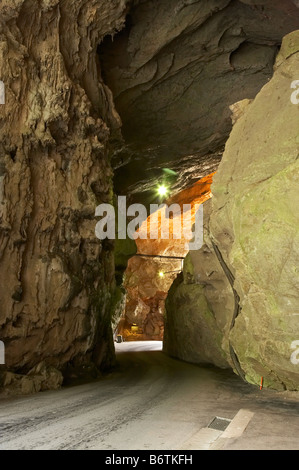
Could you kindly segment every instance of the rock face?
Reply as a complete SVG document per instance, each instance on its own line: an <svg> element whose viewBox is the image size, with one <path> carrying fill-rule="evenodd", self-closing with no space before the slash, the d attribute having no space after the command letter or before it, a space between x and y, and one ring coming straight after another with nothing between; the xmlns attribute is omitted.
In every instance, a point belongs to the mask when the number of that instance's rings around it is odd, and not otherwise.
<svg viewBox="0 0 299 470"><path fill-rule="evenodd" d="M164 305L168 290L173 279L169 275L165 278L161 279L158 274L162 264L157 260L149 260L135 256L129 261L125 276L124 283L126 290L126 302L122 318L119 327L119 333L123 335L126 340L162 340L164 331ZM135 324L139 329L135 332L130 329Z"/></svg>
<svg viewBox="0 0 299 470"><path fill-rule="evenodd" d="M191 229L194 222L195 208L211 197L210 189L213 175L208 175L189 188L166 200L169 210L172 206L175 210L168 219L166 212L162 210L153 214L142 225L138 235L145 235L146 239L138 238L136 242L139 255L157 255L157 258L135 256L130 259L125 273L124 284L127 293L126 304L118 331L127 339L147 339L162 340L164 333L165 300L170 286L182 268L182 258L188 253L188 243L192 236L184 232L184 226ZM161 238L161 228L165 230L169 223L169 237ZM131 334L131 327L135 324L139 327L138 332ZM150 235L151 229L160 236L156 239L152 239Z"/></svg>
<svg viewBox="0 0 299 470"><path fill-rule="evenodd" d="M5 344L5 365L2 369L25 374L41 363L60 369L68 362L74 361L78 364L92 360L100 367L110 366L114 353L110 323L111 318L110 301L114 286L113 246L95 238L95 207L101 203L112 201L112 171L107 154L111 139L119 135L120 120L114 108L111 93L102 80L96 58L97 45L106 34L111 34L122 27L126 11L126 1L76 1L43 0L39 2L28 0L2 0L0 7L0 77L5 87L5 104L0 106L0 193L1 201L0 236L1 256L0 285L0 338Z"/></svg>
<svg viewBox="0 0 299 470"><path fill-rule="evenodd" d="M299 223L298 204L299 163L298 156L299 100L295 99L294 85L299 65L299 31L285 37L277 62L273 79L267 84L249 107L243 117L236 123L226 147L225 154L212 188L214 196L211 223L211 233L235 279L235 288L240 298L240 310L231 333L231 341L247 380L256 384L263 375L266 383L289 388L299 388L299 368L291 359L293 342L298 340L299 328L298 318L299 302L298 272L299 256L299 242L298 233Z"/></svg>
<svg viewBox="0 0 299 470"><path fill-rule="evenodd" d="M59 389L63 381L63 374L55 368L50 366L47 366L45 362L41 362L31 370L27 375L17 374L10 372L4 372L2 375L1 385L3 388L2 396L9 395L17 395L30 394L50 389L53 390Z"/></svg>
<svg viewBox="0 0 299 470"><path fill-rule="evenodd" d="M187 337L191 327L188 318L184 322L183 332L173 352L170 348L170 340L166 345L168 350L176 356L198 361L205 360L218 364L220 353L246 381L258 385L263 376L265 386L280 389L299 390L298 346L299 334L298 314L299 308L298 268L299 261L298 216L298 187L299 163L298 156L299 100L297 71L299 66L299 31L285 37L277 59L273 78L247 107L235 124L226 146L225 152L212 186L212 212L205 247L191 258L193 272L201 275L190 288L186 282L186 267L185 272L185 282L173 287L168 302L168 321L171 325L167 336L173 336L173 324L182 313L176 306L184 294L188 299L188 306L184 307L185 316L197 317L198 330L187 348L182 339ZM210 277L219 279L210 281L199 265L204 259L212 272ZM209 295L214 288L214 296ZM217 333L218 343L214 340ZM192 305L197 303L197 309Z"/></svg>
<svg viewBox="0 0 299 470"><path fill-rule="evenodd" d="M135 2L127 18L126 28L112 40L108 38L100 45L99 52L106 82L113 92L117 109L122 119L126 147L115 155L113 162L116 169L115 188L121 195L134 190L140 201L151 195L152 186L162 177L161 168L169 166L180 174L174 187L181 190L216 169L222 156L223 148L231 130L229 105L245 98L252 99L272 75L274 62L283 36L297 29L299 24L299 10L291 0L265 0L255 1L219 0L144 0Z"/></svg>

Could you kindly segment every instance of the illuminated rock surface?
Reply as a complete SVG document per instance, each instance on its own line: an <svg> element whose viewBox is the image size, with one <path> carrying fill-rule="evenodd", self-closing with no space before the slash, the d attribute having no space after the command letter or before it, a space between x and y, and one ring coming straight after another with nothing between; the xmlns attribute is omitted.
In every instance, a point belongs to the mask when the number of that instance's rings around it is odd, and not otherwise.
<svg viewBox="0 0 299 470"><path fill-rule="evenodd" d="M125 338L134 340L141 339L163 339L165 302L168 290L174 280L182 268L182 261L179 257L184 257L188 251L188 243L191 239L192 235L186 238L183 231L184 223L191 228L194 223L195 209L211 197L210 187L213 175L209 175L187 189L170 198L167 202L169 208L176 203L178 211L174 213L172 218L168 220L165 210L161 210L149 217L138 232L146 235L147 239L138 238L136 241L138 254L178 257L176 259L158 258L151 258L135 256L130 259L125 274L124 284L127 294L125 310L118 330ZM161 227L168 227L165 222L169 222L169 239L161 239ZM135 323L139 328L139 333L131 335L131 326ZM150 230L157 231L159 238L155 240L150 239ZM190 205L190 210L183 213L184 206ZM182 235L180 239L174 238L178 234Z"/></svg>

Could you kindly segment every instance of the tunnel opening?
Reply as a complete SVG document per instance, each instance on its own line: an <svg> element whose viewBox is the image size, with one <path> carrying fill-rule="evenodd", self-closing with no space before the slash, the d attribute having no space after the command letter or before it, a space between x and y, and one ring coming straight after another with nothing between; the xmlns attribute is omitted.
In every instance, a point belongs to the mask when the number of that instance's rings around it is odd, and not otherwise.
<svg viewBox="0 0 299 470"><path fill-rule="evenodd" d="M152 201L152 192L158 181L163 186L164 169L169 169L168 177L173 178L170 185L182 202L188 191L192 194L190 201L196 200L191 190L201 181L214 175L222 159L224 148L233 126L237 122L260 91L273 76L273 68L280 50L283 34L295 29L298 21L298 12L291 1L284 7L278 2L260 9L241 1L234 1L214 12L211 6L207 17L195 24L185 24L186 17L177 8L174 13L175 25L167 22L170 15L163 10L167 2L153 14L150 1L133 4L123 30L113 38L105 38L98 50L104 81L112 91L115 105L123 124L124 144L111 152L111 160L114 171L114 188L116 194L125 194L132 203L142 203L148 208ZM228 229L221 236L221 242L209 239L201 253L192 253L187 249L181 249L176 239L166 244L162 237L153 242L136 238L135 252L131 252L122 266L124 272L117 273L118 282L125 296L114 320L114 338L119 337L127 341L153 340L164 341L169 355L191 362L213 364L222 368L232 368L243 380L247 380L241 362L246 363L246 354L241 349L241 358L231 339L236 319L241 311L239 295L234 287L235 279L227 258L226 248L233 240ZM252 380L258 381L265 368L261 365ZM175 196L166 198L168 203L175 202ZM167 17L164 31L161 19ZM208 220L211 212L211 203L208 207ZM143 221L147 228L150 217ZM167 260L161 256L173 256ZM152 34L157 28L159 35ZM164 334L166 323L168 332ZM291 21L290 11L294 13ZM185 260L183 269L181 259ZM180 20L184 26L180 29Z"/></svg>
<svg viewBox="0 0 299 470"><path fill-rule="evenodd" d="M190 248L190 244L196 230L201 232L202 228L196 225L196 214L202 204L211 198L211 186L214 173L203 178L191 187L172 196L168 196L164 203L144 221L136 234L137 253L129 259L123 278L123 286L126 292L124 304L117 324L114 329L114 335L117 340L132 341L151 340L164 341L165 303L169 289L174 281L183 271L184 260Z"/></svg>

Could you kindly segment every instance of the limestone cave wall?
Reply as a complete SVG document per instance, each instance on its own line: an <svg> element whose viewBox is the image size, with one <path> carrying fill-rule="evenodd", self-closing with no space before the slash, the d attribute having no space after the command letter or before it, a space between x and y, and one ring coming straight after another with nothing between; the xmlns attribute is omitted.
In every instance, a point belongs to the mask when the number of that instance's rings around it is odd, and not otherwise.
<svg viewBox="0 0 299 470"><path fill-rule="evenodd" d="M102 202L112 202L113 175L108 154L111 141L120 137L120 119L114 107L111 93L102 80L96 53L97 47L106 34L112 34L123 27L126 11L126 1L42 0L2 0L0 6L0 78L5 87L5 104L0 106L0 267L0 337L5 345L5 366L1 366L3 384L27 391L59 386L62 380L61 371L67 363L79 366L92 362L101 368L110 366L114 359L114 350L112 341L110 304L114 289L114 267L113 246L95 238L95 208ZM25 376L28 372L32 382Z"/></svg>

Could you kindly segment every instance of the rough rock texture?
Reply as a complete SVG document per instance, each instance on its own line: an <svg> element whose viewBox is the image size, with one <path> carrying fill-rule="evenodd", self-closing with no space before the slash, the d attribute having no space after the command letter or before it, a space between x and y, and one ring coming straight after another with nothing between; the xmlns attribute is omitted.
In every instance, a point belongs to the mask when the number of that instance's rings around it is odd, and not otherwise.
<svg viewBox="0 0 299 470"><path fill-rule="evenodd" d="M113 162L116 169L115 186L119 193L136 191L136 199L143 200L152 196L152 188L162 176L162 168L168 166L178 171L179 176L173 187L181 190L217 168L227 139L231 130L229 106L244 98L252 99L266 82L272 77L273 64L283 36L299 27L299 10L291 0L263 0L255 1L219 0L143 0L134 2L127 20L126 28L111 40L107 37L99 49L100 59L103 67L105 81L113 91L116 107L122 119L126 148L116 153Z"/></svg>
<svg viewBox="0 0 299 470"><path fill-rule="evenodd" d="M170 260L162 261L158 259L151 259L138 257L134 256L129 262L124 279L124 286L126 290L126 302L121 321L118 328L118 332L128 339L135 340L145 339L146 340L162 340L164 332L164 308L168 290L176 276L173 272L180 270L181 263L174 260ZM131 327L136 324L139 327L138 331L132 335ZM160 270L167 271L163 278L159 277ZM168 252L180 255L176 249ZM172 245L168 245L170 249ZM161 251L161 254L166 252Z"/></svg>
<svg viewBox="0 0 299 470"><path fill-rule="evenodd" d="M6 105L0 105L0 193L1 199L0 230L0 300L0 339L4 341L6 366L0 368L25 374L41 362L58 369L76 358L76 364L92 360L100 367L108 366L113 360L113 347L110 323L111 316L110 301L114 286L114 273L113 246L99 241L95 236L95 208L99 203L112 201L112 171L107 154L111 139L119 135L120 120L113 106L111 93L101 79L96 52L98 44L106 34L112 34L123 26L127 2L123 0L100 1L18 0L2 0L0 6L0 78L5 84Z"/></svg>
<svg viewBox="0 0 299 470"><path fill-rule="evenodd" d="M299 325L298 321L299 303L298 269L299 261L299 240L298 236L299 220L298 208L299 204L298 190L299 160L299 104L292 103L291 96L294 92L290 85L298 78L299 58L299 32L296 31L285 38L276 63L276 70L273 78L262 90L240 120L236 123L226 147L225 153L212 187L214 196L211 223L211 233L235 279L235 288L240 298L240 311L230 335L232 344L247 380L256 384L263 375L265 384L299 389L299 365L291 363L292 342L299 339Z"/></svg>
<svg viewBox="0 0 299 470"><path fill-rule="evenodd" d="M263 375L264 386L299 390L299 375L298 362L295 349L299 336L298 313L299 309L298 267L299 261L298 217L299 133L299 109L297 73L299 66L299 31L285 37L277 60L273 78L261 91L236 122L226 146L225 152L212 186L213 204L209 232L205 247L193 259L193 272L201 275L192 286L196 293L192 292L186 283L173 288L170 294L168 320L182 315L182 310L175 307L183 295L188 296L188 305L183 308L184 313L197 317L198 330L196 337L188 347L187 354L185 342L181 341L173 352L179 357L194 359L199 343L198 337L203 336L203 346L197 361L207 358L214 364L219 361L219 348L215 351L215 329L207 329L207 319L221 330L219 344L227 360L244 379L258 385ZM205 259L206 270L209 265L212 272L219 263L211 277L218 276L220 265L223 270L218 286L207 278L198 265ZM186 340L191 329L187 319L183 324L187 330L180 336ZM197 285L202 281L206 284L204 288ZM173 336L173 324L168 334ZM198 303L197 313L192 306ZM215 288L213 296L208 294Z"/></svg>
<svg viewBox="0 0 299 470"><path fill-rule="evenodd" d="M118 332L128 339L163 339L164 328L165 299L172 283L182 268L182 259L152 258L134 256L129 261L125 273L124 284L127 294L125 307ZM211 197L212 174L202 179L191 187L171 197L166 201L169 208L175 203L180 210L174 213L170 213L171 219L166 218L163 210L153 213L142 225L139 231L139 235L144 234L146 239L138 238L136 241L138 254L179 257L184 257L188 251L188 243L192 237L191 230L194 220L196 207ZM161 239L161 228L165 230L169 222L169 239ZM183 227L183 221L189 223L190 231L190 236L184 236ZM155 240L150 237L150 228L154 228L160 236ZM131 327L135 323L139 328L138 332L131 334ZM181 239L175 238L179 233L180 228ZM191 210L186 210L189 203ZM158 276L163 272L163 277ZM185 209L183 217L183 208Z"/></svg>
<svg viewBox="0 0 299 470"><path fill-rule="evenodd" d="M53 390L59 389L63 381L63 377L62 373L53 367L47 366L45 362L42 362L34 367L27 375L15 374L11 372L3 372L1 379L1 386L3 389L1 396L31 394L50 389Z"/></svg>

